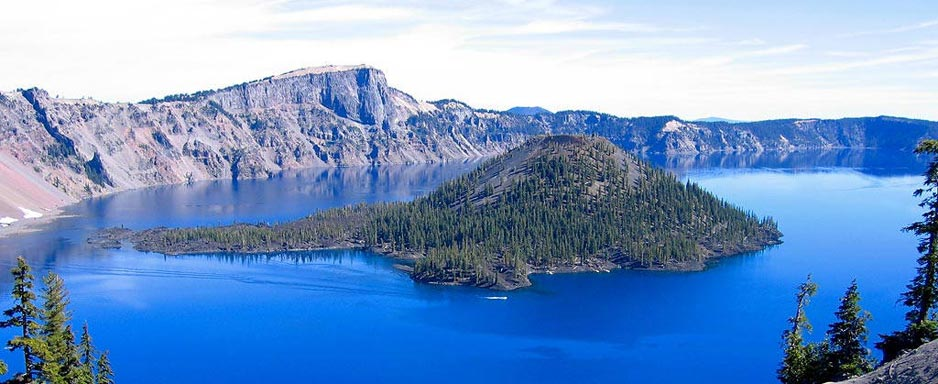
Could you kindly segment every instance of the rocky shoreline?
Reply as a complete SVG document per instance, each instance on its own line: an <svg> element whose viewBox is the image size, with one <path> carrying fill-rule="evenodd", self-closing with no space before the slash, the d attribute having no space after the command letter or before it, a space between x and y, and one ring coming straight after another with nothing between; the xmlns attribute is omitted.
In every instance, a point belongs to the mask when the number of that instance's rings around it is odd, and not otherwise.
<svg viewBox="0 0 938 384"><path fill-rule="evenodd" d="M7 225L0 227L0 239L42 231L44 227L62 218L71 217L63 214L62 210L58 209L53 209L44 212L41 217L21 219Z"/></svg>

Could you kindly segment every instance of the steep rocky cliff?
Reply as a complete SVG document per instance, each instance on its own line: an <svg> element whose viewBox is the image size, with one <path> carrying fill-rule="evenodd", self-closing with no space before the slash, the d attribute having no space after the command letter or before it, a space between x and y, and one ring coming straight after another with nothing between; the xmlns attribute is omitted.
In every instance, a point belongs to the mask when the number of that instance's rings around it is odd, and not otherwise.
<svg viewBox="0 0 938 384"><path fill-rule="evenodd" d="M464 128L457 130L450 124L438 124L418 132L407 124L411 117L436 111L432 104L422 103L387 85L383 73L370 67L327 67L301 70L217 90L132 104L51 98L44 90L30 89L0 94L0 177L0 217L22 217L20 207L40 211L60 206L84 197L133 188L215 178L250 178L270 176L282 170L321 166L362 165L381 163L420 163L484 156L501 152L523 140L519 134L494 141L481 129Z"/></svg>
<svg viewBox="0 0 938 384"><path fill-rule="evenodd" d="M796 150L806 148L912 148L920 138L938 133L937 123L887 117L833 120L787 120L737 124L685 122L675 117L622 118L588 111L529 114L516 114L474 109L459 101L420 102L403 92L388 86L382 71L366 66L308 68L221 89L131 103L104 103L88 99L72 100L54 98L40 89L19 90L0 94L0 217L22 218L26 210L42 211L89 196L145 186L218 178L261 178L286 169L326 166L432 162L493 155L517 145L530 135L549 133L582 133L602 135L630 151L661 153L704 153L734 151Z"/></svg>

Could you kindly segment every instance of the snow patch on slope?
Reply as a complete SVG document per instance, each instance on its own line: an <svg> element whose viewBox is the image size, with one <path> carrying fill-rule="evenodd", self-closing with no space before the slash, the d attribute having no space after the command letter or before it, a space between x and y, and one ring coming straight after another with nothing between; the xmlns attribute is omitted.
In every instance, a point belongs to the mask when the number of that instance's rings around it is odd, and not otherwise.
<svg viewBox="0 0 938 384"><path fill-rule="evenodd" d="M661 131L664 132L679 132L685 126L684 124L680 122L675 120L671 120L666 123L664 127Z"/></svg>
<svg viewBox="0 0 938 384"><path fill-rule="evenodd" d="M18 208L23 212L23 218L26 219L30 219L39 218L43 216L41 213L25 208L21 207Z"/></svg>

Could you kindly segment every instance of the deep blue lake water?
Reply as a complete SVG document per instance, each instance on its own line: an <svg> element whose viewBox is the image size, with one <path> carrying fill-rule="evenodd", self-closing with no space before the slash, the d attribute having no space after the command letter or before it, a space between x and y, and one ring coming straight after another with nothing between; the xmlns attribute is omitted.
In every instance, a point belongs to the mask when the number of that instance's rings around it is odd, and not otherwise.
<svg viewBox="0 0 938 384"><path fill-rule="evenodd" d="M811 272L821 289L807 311L816 329L813 338L821 337L845 288L856 277L863 296L862 305L873 313L872 336L900 328L905 309L895 303L914 271L916 238L898 230L918 218L919 210L911 193L921 181L922 164L906 153L813 153L781 158L717 158L653 159L723 198L759 214L777 218L786 242L763 252L726 259L696 273L616 271L612 273L534 276L534 287L502 294L509 300L486 300L493 292L469 288L439 287L414 283L386 258L358 251L329 251L243 257L226 255L170 257L127 250L94 250L84 243L89 232L115 224L138 228L289 220L316 210L362 202L405 200L427 193L441 182L471 169L476 163L303 171L268 180L204 183L146 189L85 201L67 209L72 216L56 221L42 232L0 240L0 269L8 270L17 254L26 256L38 271L54 270L63 276L71 293L75 323L88 322L97 347L109 349L119 383L292 382L653 382L773 383L780 354L780 334L793 310L795 287ZM8 308L10 277L0 275L0 305ZM22 369L19 355L0 352L13 371ZM0 337L7 340L12 332L2 329Z"/></svg>

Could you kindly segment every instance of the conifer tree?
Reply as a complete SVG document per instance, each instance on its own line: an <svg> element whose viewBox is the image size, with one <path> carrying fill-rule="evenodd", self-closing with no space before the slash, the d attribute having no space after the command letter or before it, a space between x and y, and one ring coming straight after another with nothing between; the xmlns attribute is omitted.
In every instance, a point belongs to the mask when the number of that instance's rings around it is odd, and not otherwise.
<svg viewBox="0 0 938 384"><path fill-rule="evenodd" d="M50 271L43 280L44 286L41 293L42 304L39 308L35 303L36 295L33 291L34 285L30 267L23 258L19 256L16 267L11 270L14 280L13 292L14 306L2 313L7 318L0 322L0 327L22 329L22 334L16 336L8 342L8 347L12 350L22 349L24 353L25 373L14 378L11 382L38 382L56 384L74 384L113 383L113 374L106 356L95 359L91 337L86 323L83 328L80 343L76 344L75 336L69 323L72 314L68 311L69 297L62 278ZM8 368L0 360L0 375L5 374ZM94 374L96 370L100 372L103 367L104 376Z"/></svg>
<svg viewBox="0 0 938 384"><path fill-rule="evenodd" d="M43 280L45 286L42 292L43 306L41 314L43 323L40 331L40 335L45 347L43 353L41 365L41 375L44 380L54 384L59 383L65 383L68 378L70 355L73 350L74 338L67 324L71 316L67 308L69 302L68 293L64 286L64 281L56 274L50 271Z"/></svg>
<svg viewBox="0 0 938 384"><path fill-rule="evenodd" d="M840 381L870 372L873 368L873 361L870 352L866 347L868 332L866 323L871 319L871 315L859 306L860 296L857 284L854 280L841 299L840 306L835 314L838 321L831 324L827 333L830 349L826 356L827 366L831 370L826 380L835 381Z"/></svg>
<svg viewBox="0 0 938 384"><path fill-rule="evenodd" d="M97 373L96 377L95 384L114 384L113 376L114 374L111 368L108 356L110 352L104 351L100 356L97 361Z"/></svg>
<svg viewBox="0 0 938 384"><path fill-rule="evenodd" d="M6 318L0 323L0 327L7 328L16 328L21 332L7 343L9 350L22 350L24 361L24 379L29 382L36 376L38 363L42 345L37 338L40 328L39 319L41 314L35 303L36 296L34 292L34 279L30 267L23 257L17 257L17 266L11 270L14 282L12 292L14 303L13 307L2 312Z"/></svg>
<svg viewBox="0 0 938 384"><path fill-rule="evenodd" d="M890 361L904 352L913 349L938 337L938 322L935 318L935 310L938 305L938 140L923 140L916 148L915 153L933 156L924 175L925 179L923 188L918 189L913 193L917 197L924 196L919 206L925 209L921 220L903 229L915 233L920 239L918 250L921 254L917 261L918 265L915 276L907 287L908 291L902 295L902 303L911 309L906 313L906 319L909 323L905 329L889 335L881 335L882 339L876 346L883 351L885 361Z"/></svg>
<svg viewBox="0 0 938 384"><path fill-rule="evenodd" d="M938 280L935 275L938 270L938 159L933 159L926 172L924 186L914 192L916 197L925 196L919 205L926 209L922 221L912 224L904 229L923 237L918 248L922 255L918 260L917 274L908 287L908 291L903 294L904 304L912 309L906 315L907 320L913 323L920 323L929 319L930 315L938 303ZM938 155L938 140L924 140L916 149L916 154Z"/></svg>
<svg viewBox="0 0 938 384"><path fill-rule="evenodd" d="M66 349L63 355L62 368L62 376L65 380L64 383L75 384L90 384L90 381L84 381L84 376L83 367L80 361L80 355L78 346L75 343L75 336L70 325L66 325L66 331L67 341L65 345Z"/></svg>
<svg viewBox="0 0 938 384"><path fill-rule="evenodd" d="M797 305L795 315L788 320L792 328L783 332L784 356L781 367L777 370L778 378L783 384L799 384L812 382L810 378L813 368L816 364L816 358L817 352L810 346L805 345L803 332L810 332L812 328L806 316L805 311L811 297L817 293L817 284L812 281L810 274L806 281L800 285L796 299Z"/></svg>
<svg viewBox="0 0 938 384"><path fill-rule="evenodd" d="M88 323L84 323L78 347L79 361L81 368L81 373L78 382L91 384L95 382L95 367L96 363L94 355L94 349L88 327Z"/></svg>

